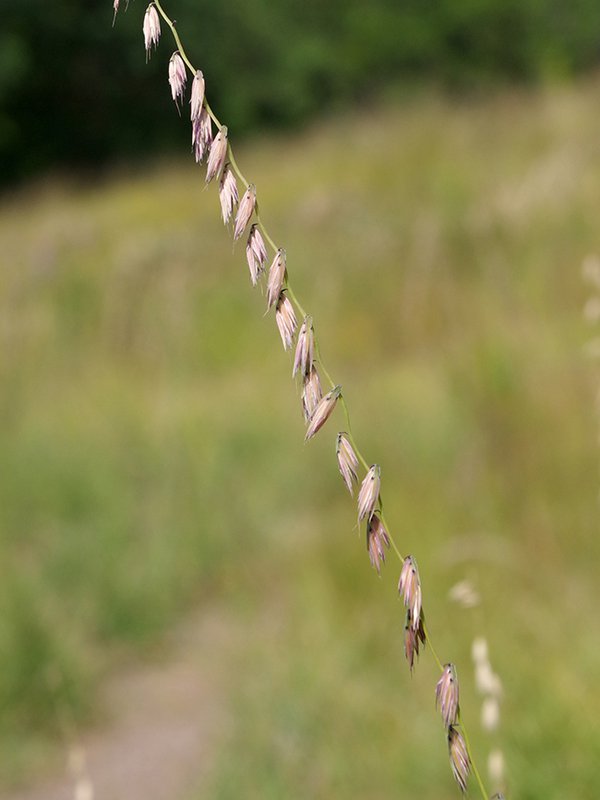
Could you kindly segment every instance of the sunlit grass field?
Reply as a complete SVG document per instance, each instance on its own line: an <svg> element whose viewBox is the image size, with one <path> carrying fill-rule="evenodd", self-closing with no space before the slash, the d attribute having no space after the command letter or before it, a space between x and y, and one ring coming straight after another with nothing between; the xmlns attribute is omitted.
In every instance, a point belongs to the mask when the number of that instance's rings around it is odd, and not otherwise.
<svg viewBox="0 0 600 800"><path fill-rule="evenodd" d="M210 796L221 800L270 798L455 798L442 724L434 708L435 664L426 651L411 678L402 653L403 612L396 593L399 566L391 554L380 580L370 567L354 506L337 473L333 446L344 419L337 415L306 445L297 387L263 294L250 286L243 243L234 247L220 220L215 187L204 190L202 172L187 160L81 188L53 182L5 198L0 211L1 446L0 451L0 775L5 783L40 774L52 755L66 718L84 726L103 716L96 697L103 676L125 658L140 657L190 608L224 603L243 620L233 663L222 664L234 713L223 741ZM596 334L581 312L593 289L582 280L581 262L600 251L600 84L593 80L576 88L506 94L471 102L427 97L366 108L287 139L263 138L238 150L242 169L257 185L262 216L287 253L289 274L304 305L313 314L325 364L345 390L357 439L369 460L381 464L386 513L400 548L418 558L428 622L441 658L458 664L463 712L483 774L489 747L501 746L507 762L509 796L523 800L597 797L600 778L600 667L598 494L600 456L595 398L600 376L584 345ZM504 686L501 727L495 737L481 731L470 654L471 640L484 634ZM468 578L481 595L481 606L468 612L447 600L450 588Z"/></svg>

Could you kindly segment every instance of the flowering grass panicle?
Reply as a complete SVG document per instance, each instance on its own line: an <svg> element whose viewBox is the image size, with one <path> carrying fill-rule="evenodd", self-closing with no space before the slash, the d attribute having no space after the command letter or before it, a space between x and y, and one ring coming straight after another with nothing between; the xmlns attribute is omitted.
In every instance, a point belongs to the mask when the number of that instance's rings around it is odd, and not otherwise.
<svg viewBox="0 0 600 800"><path fill-rule="evenodd" d="M143 25L143 29L144 43L147 59L150 57L152 49L157 47L161 33L160 19L155 5L152 2L147 8L144 16ZM115 15L119 5L118 0L115 1Z"/></svg>
<svg viewBox="0 0 600 800"><path fill-rule="evenodd" d="M179 108L179 102L183 97L185 91L185 87L187 79L187 72L183 61L178 51L175 51L170 58L168 70L168 79L171 90L172 98Z"/></svg>
<svg viewBox="0 0 600 800"><path fill-rule="evenodd" d="M306 316L299 331L292 372L292 378L297 374L306 375L311 368L314 360L314 331L311 316Z"/></svg>
<svg viewBox="0 0 600 800"><path fill-rule="evenodd" d="M323 396L320 378L317 368L313 365L304 378L301 398L304 418L308 422L311 418Z"/></svg>
<svg viewBox="0 0 600 800"><path fill-rule="evenodd" d="M390 542L388 534L382 521L379 515L375 511L370 518L367 525L367 548L372 566L377 570L379 575L381 571L381 567L385 562L385 548L390 548Z"/></svg>
<svg viewBox="0 0 600 800"><path fill-rule="evenodd" d="M212 129L212 122L207 110L203 107L198 117L192 121L192 148L196 163L202 163L206 154L209 150L213 140Z"/></svg>
<svg viewBox="0 0 600 800"><path fill-rule="evenodd" d="M236 240L241 237L254 212L256 204L256 188L253 184L249 184L239 204L238 211L235 221L234 232L234 239Z"/></svg>
<svg viewBox="0 0 600 800"><path fill-rule="evenodd" d="M350 493L353 494L353 490L354 484L358 482L357 470L358 466L358 459L350 442L347 433L341 431L338 435L336 443L336 452L339 471Z"/></svg>
<svg viewBox="0 0 600 800"><path fill-rule="evenodd" d="M264 268L267 258L267 252L264 240L257 224L255 222L251 227L246 246L246 256L252 283L255 286Z"/></svg>
<svg viewBox="0 0 600 800"><path fill-rule="evenodd" d="M410 610L407 610L404 631L404 646L405 656L412 674L416 658L418 658L421 644L425 645L426 639L425 628L424 630L422 612L417 620L413 619Z"/></svg>
<svg viewBox="0 0 600 800"><path fill-rule="evenodd" d="M436 705L439 705L443 720L446 728L456 723L458 719L459 707L459 687L455 667L452 663L448 663L444 667L443 673L436 686Z"/></svg>
<svg viewBox="0 0 600 800"><path fill-rule="evenodd" d="M228 130L226 126L222 126L215 137L211 146L207 164L206 183L210 183L216 176L219 176L224 167L227 153L228 143Z"/></svg>
<svg viewBox="0 0 600 800"><path fill-rule="evenodd" d="M277 302L284 283L286 271L286 251L279 247L270 266L267 282L267 307L269 308Z"/></svg>
<svg viewBox="0 0 600 800"><path fill-rule="evenodd" d="M314 411L310 419L305 436L305 440L312 438L322 427L331 415L341 394L341 386L338 385L325 395Z"/></svg>
<svg viewBox="0 0 600 800"><path fill-rule="evenodd" d="M285 294L282 290L276 308L276 323L285 349L291 349L293 342L293 338L297 325L296 317L293 306Z"/></svg>
<svg viewBox="0 0 600 800"><path fill-rule="evenodd" d="M448 729L448 744L451 767L454 777L462 792L466 794L467 788L467 783L471 768L471 763L470 758L465 740L459 729L451 725Z"/></svg>
<svg viewBox="0 0 600 800"><path fill-rule="evenodd" d="M235 206L238 202L238 192L237 183L233 172L228 164L226 164L221 175L219 186L219 198L221 207L222 217L224 224L228 223L232 215Z"/></svg>
<svg viewBox="0 0 600 800"><path fill-rule="evenodd" d="M203 108L205 92L205 82L203 74L201 70L197 70L192 81L192 85L190 103L190 118L192 122L200 118Z"/></svg>
<svg viewBox="0 0 600 800"><path fill-rule="evenodd" d="M365 517L369 519L373 513L379 498L380 490L380 479L381 471L379 465L375 464L370 467L361 485L358 497L358 519L360 523Z"/></svg>

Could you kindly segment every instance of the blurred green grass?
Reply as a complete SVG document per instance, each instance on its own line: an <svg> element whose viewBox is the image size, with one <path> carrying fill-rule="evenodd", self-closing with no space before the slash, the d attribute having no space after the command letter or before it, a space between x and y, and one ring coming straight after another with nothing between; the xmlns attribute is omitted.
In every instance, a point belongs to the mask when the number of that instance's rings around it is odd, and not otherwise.
<svg viewBox="0 0 600 800"><path fill-rule="evenodd" d="M202 602L232 602L247 623L236 663L227 665L236 718L214 778L213 797L454 797L441 725L432 708L435 669L426 654L411 681L402 656L402 612L394 594L398 569L391 558L380 581L373 575L333 458L335 420L306 447L289 364L259 291L251 291L243 252L219 225L217 196L190 163L152 166L145 174L118 176L90 190L50 183L6 199L0 212L2 379L0 654L0 775L5 782L36 772L66 710L82 724L96 715L95 692L102 674L133 652L142 652L189 607ZM594 417L595 370L581 349L591 334L580 317L589 290L581 280L581 262L598 248L599 168L597 81L531 94L507 93L470 103L430 96L338 118L291 139L266 139L245 145L237 156L258 187L263 216L286 250L294 287L315 318L325 361L346 390L356 435L368 457L382 465L386 512L401 548L419 559L429 623L442 658L458 662L465 715L483 765L490 741L478 728L469 652L472 637L484 633L505 686L501 735L513 794L522 798L595 797L599 775L598 619L598 420ZM463 612L446 599L451 585L467 576L483 595L477 612Z"/></svg>

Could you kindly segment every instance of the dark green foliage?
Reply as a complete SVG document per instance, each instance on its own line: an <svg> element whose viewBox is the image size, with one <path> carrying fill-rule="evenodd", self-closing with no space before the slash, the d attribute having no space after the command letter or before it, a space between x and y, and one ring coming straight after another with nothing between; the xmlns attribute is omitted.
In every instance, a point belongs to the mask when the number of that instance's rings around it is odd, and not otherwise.
<svg viewBox="0 0 600 800"><path fill-rule="evenodd" d="M401 81L434 80L453 87L473 88L504 80L535 80L555 75L567 75L594 65L599 56L600 5L591 0L453 0L332 0L226 0L217 3L207 0L170 0L165 8L179 22L192 59L206 74L212 103L236 134L267 125L291 125L334 105L361 100L385 85ZM111 0L24 0L12 4L4 0L0 36L0 156L3 166L0 182L25 177L59 164L96 166L110 158L167 150L187 144L187 129L174 123L172 107L166 85L166 65L173 45L165 34L158 51L146 66L141 31L144 2L132 2L126 12L124 1L113 29Z"/></svg>

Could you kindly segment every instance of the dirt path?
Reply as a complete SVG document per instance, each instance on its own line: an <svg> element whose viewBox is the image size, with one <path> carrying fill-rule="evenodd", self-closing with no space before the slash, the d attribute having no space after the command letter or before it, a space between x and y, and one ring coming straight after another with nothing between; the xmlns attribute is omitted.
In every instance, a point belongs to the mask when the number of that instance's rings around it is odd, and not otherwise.
<svg viewBox="0 0 600 800"><path fill-rule="evenodd" d="M167 641L168 660L133 669L114 678L107 687L105 705L112 721L103 728L85 735L79 747L71 749L62 772L44 784L15 793L0 795L3 800L182 800L207 796L211 772L221 739L227 732L229 715L223 676L219 671L231 653L235 637L231 628L236 626L224 613L210 610L188 621Z"/></svg>

